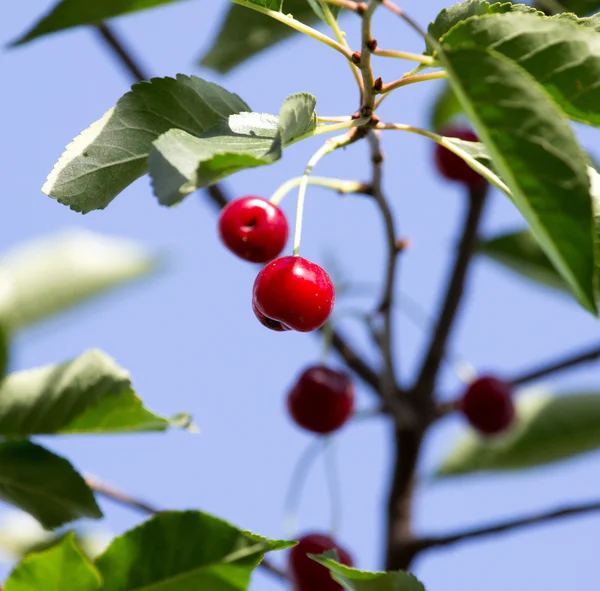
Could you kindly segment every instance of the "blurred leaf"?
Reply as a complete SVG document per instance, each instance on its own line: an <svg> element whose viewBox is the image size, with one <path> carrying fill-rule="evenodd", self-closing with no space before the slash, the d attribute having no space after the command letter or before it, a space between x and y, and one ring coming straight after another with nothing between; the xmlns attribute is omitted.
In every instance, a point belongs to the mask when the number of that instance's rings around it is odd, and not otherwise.
<svg viewBox="0 0 600 591"><path fill-rule="evenodd" d="M283 148L314 129L316 125L315 97L307 93L300 93L288 97L283 104L278 118L272 115L245 112L231 116L197 138L181 130L172 130L162 135L156 140L148 161L155 194L162 205L172 205L181 201L184 197L200 188L213 184L224 177L246 168L269 164L279 159Z"/></svg>
<svg viewBox="0 0 600 591"><path fill-rule="evenodd" d="M21 329L78 304L112 288L154 271L158 265L158 259L136 242L128 239L102 235L85 230L75 230L41 238L33 242L18 246L0 258L0 321L9 331Z"/></svg>
<svg viewBox="0 0 600 591"><path fill-rule="evenodd" d="M369 572L363 571L343 565L325 555L317 556L310 557L330 570L334 580L343 585L343 588L352 591L425 591L424 586L411 574L399 571L389 572Z"/></svg>
<svg viewBox="0 0 600 591"><path fill-rule="evenodd" d="M66 29L82 25L96 25L109 18L151 8L162 5L172 3L179 0L104 0L100 1L62 0L30 30L16 41L14 45L22 44L44 35Z"/></svg>
<svg viewBox="0 0 600 591"><path fill-rule="evenodd" d="M548 18L531 14L507 13L467 20L454 27L444 38L444 42L452 47L465 46L492 49L517 63L540 83L571 119L593 125L600 126L600 88L597 84L600 74L600 33L589 26L581 26L574 17L567 18L563 15Z"/></svg>
<svg viewBox="0 0 600 591"><path fill-rule="evenodd" d="M56 533L44 529L37 519L26 512L14 509L0 513L0 561L15 563L31 552L44 550L55 544L58 538Z"/></svg>
<svg viewBox="0 0 600 591"><path fill-rule="evenodd" d="M101 518L102 514L91 491L87 486L83 478L77 473L69 462L45 449L28 441L7 441L0 444L0 499L18 507L34 516L44 527L49 529L58 527L66 523L82 517Z"/></svg>
<svg viewBox="0 0 600 591"><path fill-rule="evenodd" d="M91 350L68 362L19 372L11 374L0 383L0 435L7 437L25 437L33 435L63 433L107 433L166 430L170 422L146 410L132 389L129 374L104 353L96 350Z"/></svg>
<svg viewBox="0 0 600 591"><path fill-rule="evenodd" d="M54 546L42 552L29 555L13 570L5 585L5 591L48 591L52 590L69 591L95 591L101 589L101 578L98 572L82 553L76 545L74 535L70 533Z"/></svg>
<svg viewBox="0 0 600 591"><path fill-rule="evenodd" d="M444 37L457 25L464 21L473 17L512 12L537 14L543 17L543 14L532 7L517 3L503 2L490 3L486 1L478 0L467 0L455 4L442 10L428 28L428 33L435 39L439 41L445 41ZM428 40L426 40L427 48L425 52L428 56L435 53L434 48Z"/></svg>
<svg viewBox="0 0 600 591"><path fill-rule="evenodd" d="M163 591L186 591L192 589L216 591L242 591L248 588L251 573L261 561L266 552L291 547L294 543L269 540L238 529L226 522L201 512L186 511L182 512L163 512L136 528L115 539L104 553L96 561L96 565L104 579L103 591L122 591L126 589L159 589Z"/></svg>
<svg viewBox="0 0 600 591"><path fill-rule="evenodd" d="M600 393L580 393L557 396L535 393L523 397L517 404L517 419L513 427L505 434L496 438L484 439L472 431L467 432L444 459L436 475L441 477L485 471L499 471L518 470L551 463L600 448Z"/></svg>
<svg viewBox="0 0 600 591"><path fill-rule="evenodd" d="M496 236L479 244L478 252L500 263L523 276L540 284L563 291L570 291L568 285L558 273L529 230L510 232Z"/></svg>
<svg viewBox="0 0 600 591"><path fill-rule="evenodd" d="M519 66L495 52L478 48L446 48L439 56L448 71L452 86L492 159L494 168L511 190L513 201L528 222L534 235L557 269L569 284L580 303L593 314L597 313L595 300L597 237L594 225L585 155L580 148L572 130L557 106L539 85Z"/></svg>
<svg viewBox="0 0 600 591"><path fill-rule="evenodd" d="M307 0L311 7L315 13L323 22L328 23L326 16L321 4L321 0ZM329 10L336 19L342 7L335 6L333 5L329 5Z"/></svg>
<svg viewBox="0 0 600 591"><path fill-rule="evenodd" d="M69 144L42 188L43 192L74 210L83 213L105 208L117 195L138 178L147 172L147 160L154 141L162 134L172 129L179 129L198 136L232 114L250 110L248 106L237 96L216 85L193 76L178 75L176 79L170 78L157 78L136 84L102 118L94 123Z"/></svg>
<svg viewBox="0 0 600 591"><path fill-rule="evenodd" d="M560 4L570 11L580 16L584 16L598 11L600 8L600 0L561 0Z"/></svg>
<svg viewBox="0 0 600 591"><path fill-rule="evenodd" d="M208 50L201 59L201 65L217 71L224 74L249 58L293 35L295 31L289 27L265 15L239 5L235 5L230 8L218 34ZM318 19L310 4L305 0L285 0L285 14L292 14L296 19L306 23L312 23Z"/></svg>
<svg viewBox="0 0 600 591"><path fill-rule="evenodd" d="M436 97L430 116L430 125L433 130L439 133L444 130L453 119L458 115L462 113L462 107L450 85L444 81L443 87Z"/></svg>

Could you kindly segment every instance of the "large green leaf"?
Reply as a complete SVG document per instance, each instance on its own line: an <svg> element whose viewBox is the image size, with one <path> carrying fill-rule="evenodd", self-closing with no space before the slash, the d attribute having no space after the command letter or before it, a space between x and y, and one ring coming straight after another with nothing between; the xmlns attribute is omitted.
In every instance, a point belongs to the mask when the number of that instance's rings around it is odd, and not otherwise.
<svg viewBox="0 0 600 591"><path fill-rule="evenodd" d="M467 0L463 2L460 2L442 10L428 28L429 35L438 41L443 40L446 35L457 25L462 22L473 17L514 12L525 13L544 14L529 6L508 2L502 2L490 3L484 0ZM427 48L425 53L431 55L435 53L435 48L428 39L426 40Z"/></svg>
<svg viewBox="0 0 600 591"><path fill-rule="evenodd" d="M32 435L63 433L105 433L165 430L169 425L169 421L146 410L132 389L129 374L101 351L91 350L68 362L15 373L11 374L0 383L0 436L11 437L26 437Z"/></svg>
<svg viewBox="0 0 600 591"><path fill-rule="evenodd" d="M186 591L190 589L217 591L242 591L248 588L251 573L268 551L285 549L294 543L269 540L238 529L226 522L204 513L192 511L181 512L163 512L136 528L115 539L103 555L96 560L96 565L104 579L103 591L149 591L154 589L164 591Z"/></svg>
<svg viewBox="0 0 600 591"><path fill-rule="evenodd" d="M83 478L78 474L67 460L54 454L47 450L26 440L0 442L0 499L16 506L31 514L46 528L54 528L76 519L84 517L93 518L101 518L102 514L91 491L87 486Z"/></svg>
<svg viewBox="0 0 600 591"><path fill-rule="evenodd" d="M315 560L330 570L333 578L346 589L352 591L425 591L424 586L411 574L402 571L390 572L371 572L363 571L343 565L330 558L325 555L319 556L310 556Z"/></svg>
<svg viewBox="0 0 600 591"><path fill-rule="evenodd" d="M154 141L162 134L172 129L179 129L193 135L199 135L233 114L249 110L248 106L237 96L214 84L193 76L178 75L176 79L170 78L157 78L134 85L131 91L122 97L114 107L82 133L67 147L42 189L44 193L75 210L84 213L97 209L103 209L124 189L147 171L147 160Z"/></svg>
<svg viewBox="0 0 600 591"><path fill-rule="evenodd" d="M521 67L495 51L478 48L452 48L445 46L439 57L448 72L451 85L490 155L495 169L511 190L514 203L524 216L545 252L568 283L581 304L590 311L596 313L595 295L597 238L593 220L586 157L579 146L572 130L557 106L538 83Z"/></svg>
<svg viewBox="0 0 600 591"><path fill-rule="evenodd" d="M173 205L195 190L213 184L222 178L243 169L269 164L280 158L282 149L316 127L315 97L305 92L289 96L283 104L278 118L269 114L245 113L233 115L198 137L180 130L171 130L157 139L148 160L155 194L162 205Z"/></svg>
<svg viewBox="0 0 600 591"><path fill-rule="evenodd" d="M155 7L174 2L179 0L104 0L100 1L62 0L44 17L31 29L15 42L15 44L22 44L44 35L66 29L82 25L96 25L109 18Z"/></svg>
<svg viewBox="0 0 600 591"><path fill-rule="evenodd" d="M554 17L542 17L531 14L508 13L470 19L459 24L444 38L444 42L453 47L464 46L490 48L518 63L541 84L569 117L578 121L594 125L600 125L600 88L597 83L600 76L600 34L595 29L577 24L576 20Z"/></svg>
<svg viewBox="0 0 600 591"><path fill-rule="evenodd" d="M504 435L490 439L483 439L471 430L467 432L444 459L437 472L437 476L448 476L485 471L499 471L518 470L551 463L600 448L600 393L577 393L554 397L545 393L530 393L517 402L517 419L513 427Z"/></svg>
<svg viewBox="0 0 600 591"><path fill-rule="evenodd" d="M75 543L75 536L69 532L62 540L52 547L42 552L30 554L13 570L5 584L5 591L95 591L101 589L101 577L95 568L82 553Z"/></svg>
<svg viewBox="0 0 600 591"><path fill-rule="evenodd" d="M55 235L44 237L13 249L0 258L0 323L10 331L23 328L78 304L112 288L133 280L157 269L159 260L139 244L129 239L107 236L84 230L68 230Z"/></svg>
<svg viewBox="0 0 600 591"><path fill-rule="evenodd" d="M568 285L558 273L529 230L510 232L499 235L481 242L478 248L478 252L505 266L523 276L531 280L546 286L564 291L570 291Z"/></svg>
<svg viewBox="0 0 600 591"><path fill-rule="evenodd" d="M249 58L289 37L295 33L293 29L263 14L235 4L229 10L221 28L210 48L201 59L201 64L222 73L226 72L239 65ZM318 18L307 0L285 0L284 10L286 14L292 14L298 20L308 23L314 22Z"/></svg>

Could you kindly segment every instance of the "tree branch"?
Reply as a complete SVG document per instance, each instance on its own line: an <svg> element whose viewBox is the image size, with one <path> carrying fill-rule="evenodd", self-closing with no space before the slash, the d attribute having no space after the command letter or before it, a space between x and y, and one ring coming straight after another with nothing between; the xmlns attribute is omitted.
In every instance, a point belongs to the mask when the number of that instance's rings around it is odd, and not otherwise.
<svg viewBox="0 0 600 591"><path fill-rule="evenodd" d="M444 358L446 347L462 298L468 270L476 248L479 224L483 211L487 189L486 185L484 188L477 188L470 191L468 209L463 228L462 236L451 276L446 291L446 296L430 341L424 361L418 374L417 381L413 388L414 398L418 400L421 407L431 411L433 394L435 387L440 366Z"/></svg>
<svg viewBox="0 0 600 591"><path fill-rule="evenodd" d="M375 102L375 90L374 86L375 82L371 62L371 54L376 46L376 41L372 38L371 31L371 22L375 11L380 4L382 0L370 0L366 10L362 13L362 43L359 66L362 76L364 89L363 98L363 103L361 106L360 115L368 121L373 114Z"/></svg>
<svg viewBox="0 0 600 591"><path fill-rule="evenodd" d="M100 481L96 478L92 476L88 476L85 481L88 487L97 494L114 502L122 506L133 509L147 515L156 515L163 511L147 503L124 492L114 488ZM271 574L284 581L288 579L287 573L275 566L267 560L263 559L259 566L271 573Z"/></svg>
<svg viewBox="0 0 600 591"><path fill-rule="evenodd" d="M521 385L552 374L589 362L596 360L600 358L600 345L595 347L569 356L558 360L555 360L544 365L524 373L510 380L513 385Z"/></svg>
<svg viewBox="0 0 600 591"><path fill-rule="evenodd" d="M117 59L133 80L137 82L150 79L143 68L132 54L130 50L118 36L112 28L104 22L96 27L96 29L102 39L114 54Z"/></svg>
<svg viewBox="0 0 600 591"><path fill-rule="evenodd" d="M600 511L600 500L577 505L564 507L559 509L543 512L530 516L506 521L484 527L461 531L451 535L436 537L427 537L416 540L413 545L413 556L419 552L433 548L448 546L461 542L491 535L513 531L525 527L542 524L566 517Z"/></svg>

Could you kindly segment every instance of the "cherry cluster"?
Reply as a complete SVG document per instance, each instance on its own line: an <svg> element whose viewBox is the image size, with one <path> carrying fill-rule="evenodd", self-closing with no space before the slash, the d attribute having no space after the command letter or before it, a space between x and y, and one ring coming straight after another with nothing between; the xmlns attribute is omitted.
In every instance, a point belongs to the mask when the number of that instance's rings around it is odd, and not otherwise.
<svg viewBox="0 0 600 591"><path fill-rule="evenodd" d="M286 216L277 205L256 196L247 196L232 201L222 210L218 227L221 240L230 251L246 261L265 264L255 279L252 298L252 308L259 321L270 330L308 332L321 328L327 321L333 310L335 294L331 279L323 268L299 256L280 256L288 240L289 230ZM288 393L287 408L292 420L300 427L318 435L329 435L340 429L354 414L355 396L354 387L349 375L322 365L315 365L304 369ZM510 383L493 376L483 376L470 384L456 405L471 425L483 435L495 435L507 429L513 421L515 414ZM329 536L317 533L303 535L289 554L289 572L295 591L341 591L342 587L332 579L328 570L310 558L309 554L318 555L332 549L336 549L340 563L352 566L352 557ZM485 186L485 180L459 157L442 146L437 145L434 158L438 172L446 179L462 183L471 190ZM467 128L447 129L444 135L468 141L477 141L475 134Z"/></svg>

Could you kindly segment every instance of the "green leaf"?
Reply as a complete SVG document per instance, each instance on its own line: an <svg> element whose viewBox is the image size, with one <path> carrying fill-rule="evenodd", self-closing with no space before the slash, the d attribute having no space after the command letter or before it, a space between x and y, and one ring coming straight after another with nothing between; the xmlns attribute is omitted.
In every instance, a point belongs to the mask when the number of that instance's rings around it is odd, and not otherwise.
<svg viewBox="0 0 600 591"><path fill-rule="evenodd" d="M600 448L600 393L577 393L557 396L536 392L524 396L517 403L517 419L513 427L505 434L496 438L484 439L469 430L456 444L437 471L437 476L441 477L485 471L499 471L518 470L551 463Z"/></svg>
<svg viewBox="0 0 600 591"><path fill-rule="evenodd" d="M431 110L430 117L430 125L433 130L437 132L442 132L456 116L462 113L462 107L450 85L445 83L441 90L438 94Z"/></svg>
<svg viewBox="0 0 600 591"><path fill-rule="evenodd" d="M76 545L74 535L70 532L60 542L49 549L39 553L30 554L13 570L5 585L5 591L76 591L95 591L101 589L101 577L93 565L89 562Z"/></svg>
<svg viewBox="0 0 600 591"><path fill-rule="evenodd" d="M201 65L225 74L251 57L295 34L293 29L263 14L235 4L229 10L221 28L210 48L201 59ZM285 0L285 14L292 14L296 19L306 23L312 23L318 19L310 4L305 0Z"/></svg>
<svg viewBox="0 0 600 591"><path fill-rule="evenodd" d="M208 186L227 176L243 169L270 164L280 158L282 148L292 143L313 130L316 126L315 97L304 92L288 97L283 104L278 118L272 115L247 112L233 115L197 138L181 130L171 130L157 139L148 159L154 192L162 205L171 205L178 203L187 195L202 187Z"/></svg>
<svg viewBox="0 0 600 591"><path fill-rule="evenodd" d="M580 122L598 126L600 122L600 87L596 84L600 74L600 35L595 29L580 25L574 18L567 18L563 15L550 18L527 14L510 13L466 20L457 26L445 37L444 42L453 47L476 47L492 49L516 62L544 86L546 90L569 117Z"/></svg>
<svg viewBox="0 0 600 591"><path fill-rule="evenodd" d="M542 285L563 291L570 291L568 285L558 273L529 230L522 231L510 232L496 236L481 243L478 248L478 252L505 266L519 274Z"/></svg>
<svg viewBox="0 0 600 591"><path fill-rule="evenodd" d="M448 71L452 87L491 156L494 168L511 190L513 201L528 222L536 238L557 269L569 284L580 303L591 312L596 313L595 301L597 236L593 221L589 179L586 166L586 157L579 146L572 130L557 106L537 83L518 65L493 51L476 48L444 48L439 57Z"/></svg>
<svg viewBox="0 0 600 591"><path fill-rule="evenodd" d="M179 75L175 78L157 78L134 85L131 91L125 95L100 119L79 135L66 149L42 189L44 193L75 210L82 213L105 208L117 195L138 178L147 172L147 162L154 140L171 129L179 129L193 135L199 135L233 114L249 110L248 106L236 95L230 93L221 87L198 78Z"/></svg>
<svg viewBox="0 0 600 591"><path fill-rule="evenodd" d="M386 572L369 572L363 571L343 565L325 555L318 556L310 555L313 559L327 568L331 571L332 577L346 589L353 591L425 591L424 586L411 574L402 571Z"/></svg>
<svg viewBox="0 0 600 591"><path fill-rule="evenodd" d="M561 0L560 5L566 8L570 12L574 13L580 16L584 16L598 11L600 8L600 0Z"/></svg>
<svg viewBox="0 0 600 591"><path fill-rule="evenodd" d="M204 513L194 511L176 512L162 512L138 527L115 539L104 553L96 561L96 565L104 579L103 591L137 590L186 591L190 589L204 589L212 591L242 591L248 588L251 573L261 561L267 551L286 549L295 543L269 540L238 529L226 522Z"/></svg>
<svg viewBox="0 0 600 591"><path fill-rule="evenodd" d="M480 0L468 0L460 2L442 10L428 28L428 34L438 41L443 41L445 36L457 25L464 21L473 17L514 12L523 13L544 14L531 7L521 4L513 4L510 2L498 2L490 4L489 2ZM435 49L428 39L426 40L427 48L425 52L428 55L434 55Z"/></svg>
<svg viewBox="0 0 600 591"><path fill-rule="evenodd" d="M90 2L78 0L62 0L30 30L15 42L14 45L23 44L41 36L66 29L83 25L96 25L110 18L171 3L178 0L103 0L99 2Z"/></svg>
<svg viewBox="0 0 600 591"><path fill-rule="evenodd" d="M21 329L70 308L110 289L133 280L156 270L160 261L135 241L128 239L102 235L85 230L70 230L51 236L44 237L17 247L0 258L0 323L10 331Z"/></svg>
<svg viewBox="0 0 600 591"><path fill-rule="evenodd" d="M83 478L78 474L67 460L31 442L23 440L0 443L0 499L14 505L31 514L46 528L55 528L81 517L101 518L102 514L91 491L87 486Z"/></svg>
<svg viewBox="0 0 600 591"><path fill-rule="evenodd" d="M91 350L68 362L19 372L11 374L0 383L0 436L11 437L25 437L33 435L63 433L105 433L165 430L169 425L169 421L146 410L132 389L129 374L104 353L96 350Z"/></svg>

